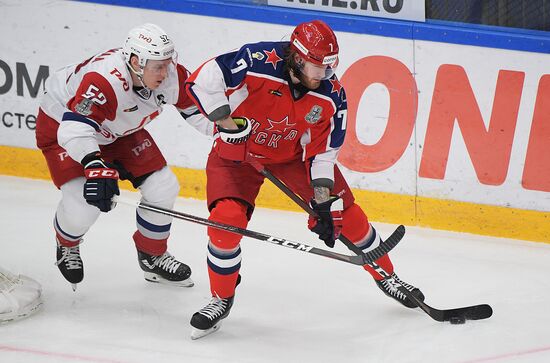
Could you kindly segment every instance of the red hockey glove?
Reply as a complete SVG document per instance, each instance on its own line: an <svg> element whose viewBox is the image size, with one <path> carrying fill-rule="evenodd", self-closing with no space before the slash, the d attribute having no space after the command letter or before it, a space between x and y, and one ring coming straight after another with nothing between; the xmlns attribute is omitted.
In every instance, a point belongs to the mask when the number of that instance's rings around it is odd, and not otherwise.
<svg viewBox="0 0 550 363"><path fill-rule="evenodd" d="M323 240L328 247L333 248L335 243L335 240L339 238L343 224L343 218L342 214L343 206L343 201L337 196L331 196L329 200L319 204L313 199L312 199L310 203L314 211L318 214L317 218L310 216L308 223L308 228L313 232L319 235L319 239Z"/></svg>
<svg viewBox="0 0 550 363"><path fill-rule="evenodd" d="M120 194L118 184L119 175L117 170L112 168L110 164L106 163L96 155L93 159L88 156L82 160L87 162L84 164L85 170L86 181L84 185L83 192L84 197L88 204L95 206L103 212L107 212L114 208L117 204L112 201L112 196Z"/></svg>
<svg viewBox="0 0 550 363"><path fill-rule="evenodd" d="M226 159L236 161L244 161L247 153L246 142L250 136L251 130L251 124L247 118L243 117L233 117L233 121L237 124L238 129L226 129L218 125L217 127L220 138L215 143L214 148L220 157Z"/></svg>

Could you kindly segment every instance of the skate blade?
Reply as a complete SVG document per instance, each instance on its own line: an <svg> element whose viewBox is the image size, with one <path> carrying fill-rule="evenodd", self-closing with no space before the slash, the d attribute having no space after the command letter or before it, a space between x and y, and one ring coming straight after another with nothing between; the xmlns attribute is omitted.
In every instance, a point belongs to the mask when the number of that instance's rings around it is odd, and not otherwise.
<svg viewBox="0 0 550 363"><path fill-rule="evenodd" d="M74 293L75 291L76 293L77 288L77 284L76 283L72 283L71 286L71 287Z"/></svg>
<svg viewBox="0 0 550 363"><path fill-rule="evenodd" d="M220 321L211 328L204 330L193 328L191 334L191 338L192 340L196 340L211 334L215 332L220 329L222 322L223 321Z"/></svg>
<svg viewBox="0 0 550 363"><path fill-rule="evenodd" d="M194 286L194 281L190 278L188 278L182 281L173 281L167 280L154 273L144 272L144 277L146 281L172 286L181 287L190 287Z"/></svg>

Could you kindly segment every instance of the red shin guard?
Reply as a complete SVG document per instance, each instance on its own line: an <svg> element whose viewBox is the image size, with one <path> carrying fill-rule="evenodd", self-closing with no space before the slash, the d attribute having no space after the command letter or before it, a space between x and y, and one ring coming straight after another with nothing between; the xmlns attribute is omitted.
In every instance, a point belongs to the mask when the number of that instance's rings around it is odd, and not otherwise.
<svg viewBox="0 0 550 363"><path fill-rule="evenodd" d="M247 206L240 202L234 199L223 199L218 201L213 209L211 210L209 220L231 225L246 229L248 223L247 214ZM241 235L217 229L209 226L207 232L211 242L215 247L220 249L231 250L236 248L242 238Z"/></svg>
<svg viewBox="0 0 550 363"><path fill-rule="evenodd" d="M248 223L247 212L247 206L240 202L234 199L222 199L216 203L215 207L211 210L209 219L214 221L236 226L245 229ZM238 278L239 270L226 274L216 273L209 265L208 270L210 285L212 295L222 298L228 298L234 296L237 278ZM238 246L242 236L237 234L209 227L208 230L208 235L210 239L210 243L217 249L231 251L235 250Z"/></svg>
<svg viewBox="0 0 550 363"><path fill-rule="evenodd" d="M358 243L362 242L368 233L370 228L370 224L366 215L363 211L358 205L354 203L348 208L343 211L343 221L342 234L346 236L350 240L354 243Z"/></svg>
<svg viewBox="0 0 550 363"><path fill-rule="evenodd" d="M210 287L212 296L217 296L220 298L227 298L231 297L235 295L235 287L239 272L239 270L231 274L227 275L222 275L215 272L209 267L208 271L210 283Z"/></svg>

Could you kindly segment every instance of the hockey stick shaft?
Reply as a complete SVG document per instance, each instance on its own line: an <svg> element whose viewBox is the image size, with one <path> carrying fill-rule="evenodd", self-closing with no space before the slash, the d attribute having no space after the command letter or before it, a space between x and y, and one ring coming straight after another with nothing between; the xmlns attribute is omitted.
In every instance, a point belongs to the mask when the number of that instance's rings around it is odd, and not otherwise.
<svg viewBox="0 0 550 363"><path fill-rule="evenodd" d="M303 252L317 255L341 261L356 265L363 265L363 261L361 257L357 256L350 256L314 247L298 242L238 227L214 221L204 218L160 207L137 201L125 199L117 196L114 200L118 203L132 206L153 212L169 216L174 218L199 224L238 234L258 240L289 248Z"/></svg>
<svg viewBox="0 0 550 363"><path fill-rule="evenodd" d="M309 204L296 194L285 184L268 170L265 168L266 167L251 156L247 160L247 162L279 188L280 190L297 204L310 215L314 217L318 217L317 213L311 208ZM370 261L362 250L346 237L342 234L340 234L339 240L341 240L345 246L357 255L362 257L365 263L363 264L369 264Z"/></svg>
<svg viewBox="0 0 550 363"><path fill-rule="evenodd" d="M363 259L364 264L369 266L382 276L383 280L392 280L394 286L404 295L412 301L434 320L441 321L448 321L456 317L475 320L489 318L492 314L492 310L490 306L485 304L461 308L445 310L441 310L433 308L419 299L403 286L396 281L380 266L375 261L375 259L369 259L365 253L350 240L341 234L338 239L350 250ZM252 156L248 156L247 162L282 191L286 195L310 215L314 217L318 217L317 213L311 208L309 204L296 194L285 184L268 170ZM400 226L397 228L404 228Z"/></svg>

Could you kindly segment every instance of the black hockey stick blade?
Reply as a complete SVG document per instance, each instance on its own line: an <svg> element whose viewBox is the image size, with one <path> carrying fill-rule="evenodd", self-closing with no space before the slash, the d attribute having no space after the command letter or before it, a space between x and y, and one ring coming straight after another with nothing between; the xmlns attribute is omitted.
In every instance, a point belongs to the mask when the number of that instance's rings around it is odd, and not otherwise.
<svg viewBox="0 0 550 363"><path fill-rule="evenodd" d="M396 289L408 298L418 307L434 320L441 322L457 320L462 322L466 320L475 320L486 319L492 316L492 308L486 304L476 305L458 308L441 310L432 307L416 297L412 292L408 290L398 282L389 274L375 262L369 262L368 264L384 278L382 279L391 280Z"/></svg>
<svg viewBox="0 0 550 363"><path fill-rule="evenodd" d="M393 233L384 241L376 248L364 254L369 263L377 260L386 254L394 248L401 240L405 234L405 228L403 225L399 225ZM358 255L357 257L363 257Z"/></svg>
<svg viewBox="0 0 550 363"><path fill-rule="evenodd" d="M345 261L353 264L362 266L375 261L393 249L402 239L405 233L405 227L400 224L387 239L381 242L379 246L374 249L363 255L343 255L321 249L313 248L317 251L313 251L313 253L320 254L332 258ZM278 243L271 240L270 242ZM346 256L345 260L342 256Z"/></svg>
<svg viewBox="0 0 550 363"><path fill-rule="evenodd" d="M493 311L490 305L483 304L451 309L445 309L441 310L432 307L417 298L412 294L406 294L412 300L425 312L434 320L441 322L451 321L456 319L460 321L471 320L479 320L486 319L492 316Z"/></svg>
<svg viewBox="0 0 550 363"><path fill-rule="evenodd" d="M482 304L465 307L452 309L442 310L435 309L425 305L432 310L429 315L435 320L443 322L444 321L451 321L455 319L464 320L479 320L486 319L492 316L493 311L490 305L486 304Z"/></svg>

